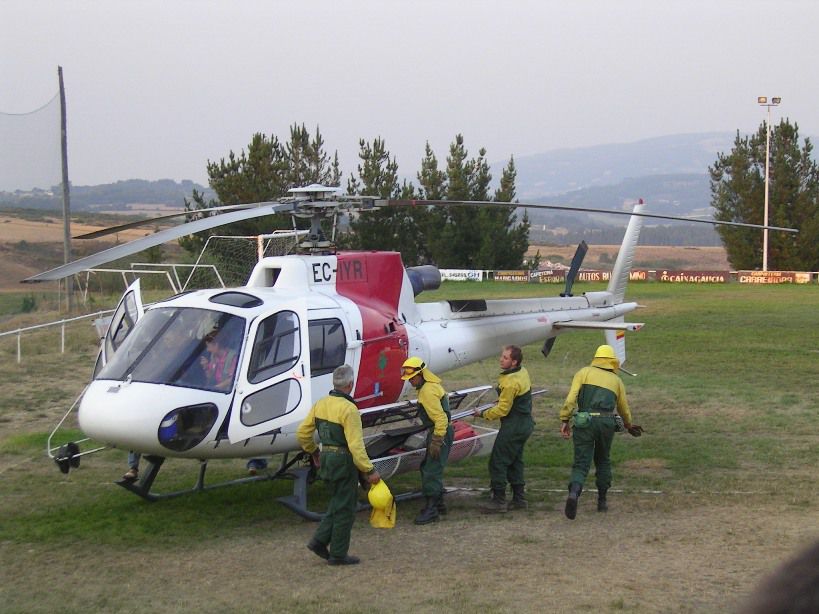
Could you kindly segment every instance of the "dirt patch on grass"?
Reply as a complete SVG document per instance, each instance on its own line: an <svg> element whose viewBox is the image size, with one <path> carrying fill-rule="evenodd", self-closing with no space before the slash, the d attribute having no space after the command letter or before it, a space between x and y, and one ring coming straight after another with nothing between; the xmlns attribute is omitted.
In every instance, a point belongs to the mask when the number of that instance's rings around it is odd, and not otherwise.
<svg viewBox="0 0 819 614"><path fill-rule="evenodd" d="M620 464L623 470L631 472L638 475L648 475L657 478L666 478L672 476L672 471L668 469L666 460L658 458L645 458L643 459L634 459L626 461Z"/></svg>
<svg viewBox="0 0 819 614"><path fill-rule="evenodd" d="M63 227L61 219L49 218L42 220L29 220L0 213L0 291L30 292L56 288L55 283L41 284L33 286L21 284L19 281L63 263ZM125 230L103 240L84 241L80 240L72 240L72 249L74 258L97 252L120 243L140 238L153 232L153 228L144 227ZM73 223L71 227L71 235L75 236L104 228L100 225Z"/></svg>
<svg viewBox="0 0 819 614"><path fill-rule="evenodd" d="M25 241L30 243L53 242L61 242L63 238L63 228L62 219L56 218L46 218L42 220L31 220L0 214L0 241L7 242ZM116 235L120 242L129 241L149 234L153 231L143 228L123 230ZM103 225L93 225L73 222L70 229L72 237L101 229Z"/></svg>

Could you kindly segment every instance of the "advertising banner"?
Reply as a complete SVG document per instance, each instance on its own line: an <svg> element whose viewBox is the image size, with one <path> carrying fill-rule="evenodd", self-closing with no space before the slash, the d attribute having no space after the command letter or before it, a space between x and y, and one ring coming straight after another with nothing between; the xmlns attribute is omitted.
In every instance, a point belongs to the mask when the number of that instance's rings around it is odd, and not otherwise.
<svg viewBox="0 0 819 614"><path fill-rule="evenodd" d="M754 284L769 284L792 283L797 283L797 273L790 271L737 271L737 280L739 283ZM810 279L810 274L804 274L808 276L806 281L801 281L798 283L808 283Z"/></svg>
<svg viewBox="0 0 819 614"><path fill-rule="evenodd" d="M442 280L457 281L482 281L482 271L478 270L448 269L440 269L441 278Z"/></svg>
<svg viewBox="0 0 819 614"><path fill-rule="evenodd" d="M611 271L584 270L580 270L577 276L577 281L600 282L606 282L610 280L611 276Z"/></svg>
<svg viewBox="0 0 819 614"><path fill-rule="evenodd" d="M566 271L564 270L539 270L530 272L530 281L533 283L564 283Z"/></svg>
<svg viewBox="0 0 819 614"><path fill-rule="evenodd" d="M730 279L730 273L726 271L702 271L680 270L659 270L657 273L657 281L676 283L727 283Z"/></svg>
<svg viewBox="0 0 819 614"><path fill-rule="evenodd" d="M528 272L524 270L502 270L496 271L494 277L495 281L529 282L529 277Z"/></svg>

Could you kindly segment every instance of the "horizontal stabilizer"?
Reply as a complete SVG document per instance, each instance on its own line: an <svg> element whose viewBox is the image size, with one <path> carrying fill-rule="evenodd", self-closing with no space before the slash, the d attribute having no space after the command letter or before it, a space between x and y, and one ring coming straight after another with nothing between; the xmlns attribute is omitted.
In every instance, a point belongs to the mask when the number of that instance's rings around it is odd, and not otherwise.
<svg viewBox="0 0 819 614"><path fill-rule="evenodd" d="M644 325L644 323L629 323L612 321L608 322L565 321L567 322L555 322L552 328L559 329L576 329L599 330L625 330L634 332L640 330Z"/></svg>

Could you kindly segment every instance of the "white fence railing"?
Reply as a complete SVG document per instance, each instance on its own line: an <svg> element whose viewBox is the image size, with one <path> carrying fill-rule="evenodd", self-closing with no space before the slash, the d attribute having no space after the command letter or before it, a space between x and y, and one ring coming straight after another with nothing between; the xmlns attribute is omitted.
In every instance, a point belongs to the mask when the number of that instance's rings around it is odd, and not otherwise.
<svg viewBox="0 0 819 614"><path fill-rule="evenodd" d="M65 353L65 329L66 325L83 320L100 317L109 314L113 313L114 309L111 309L60 320L52 322L24 327L9 331L0 333L0 339L14 335L17 337L17 364L21 363L22 355L22 335L36 330L50 328L59 326L61 335L60 348L60 353Z"/></svg>

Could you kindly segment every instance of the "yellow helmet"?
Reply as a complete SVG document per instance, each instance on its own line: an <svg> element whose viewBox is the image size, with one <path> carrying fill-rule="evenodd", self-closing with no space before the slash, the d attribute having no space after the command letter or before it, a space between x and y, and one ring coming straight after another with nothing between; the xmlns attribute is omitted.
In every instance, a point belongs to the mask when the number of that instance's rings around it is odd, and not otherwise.
<svg viewBox="0 0 819 614"><path fill-rule="evenodd" d="M613 348L609 345L600 345L597 349L594 358L599 358L616 359L617 357Z"/></svg>
<svg viewBox="0 0 819 614"><path fill-rule="evenodd" d="M384 480L379 480L379 482L371 486L368 492L368 499L371 506L378 509L387 509L392 504L393 498L390 490Z"/></svg>
<svg viewBox="0 0 819 614"><path fill-rule="evenodd" d="M368 493L368 499L372 507L370 518L370 524L375 528L394 528L397 515L397 506L391 493L383 479L376 484L371 486Z"/></svg>
<svg viewBox="0 0 819 614"><path fill-rule="evenodd" d="M401 379L406 381L423 371L426 367L424 361L418 357L411 357L404 361L401 371Z"/></svg>

